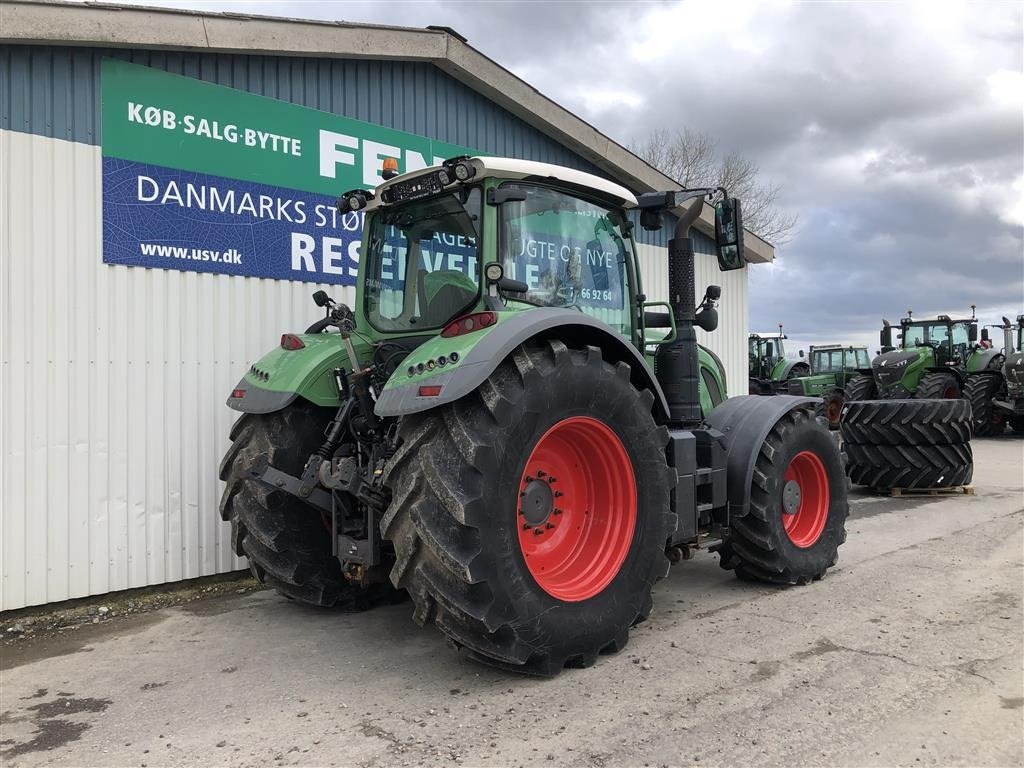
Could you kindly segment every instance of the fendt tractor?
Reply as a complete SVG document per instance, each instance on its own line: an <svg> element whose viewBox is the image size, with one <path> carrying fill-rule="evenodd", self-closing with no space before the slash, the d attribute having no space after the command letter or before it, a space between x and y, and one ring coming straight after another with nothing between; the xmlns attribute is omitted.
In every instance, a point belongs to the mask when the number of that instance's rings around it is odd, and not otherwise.
<svg viewBox="0 0 1024 768"><path fill-rule="evenodd" d="M1017 316L1015 325L1006 317L1002 318L1003 324L999 327L1003 335L1003 347L1000 353L993 358L993 366L988 367L982 374L971 376L965 387L965 397L971 402L973 414L973 428L976 435L998 435L1004 431L1007 422L1015 433L1024 434L1024 314ZM983 329L982 334L987 337L987 329ZM1001 364L1001 368L993 368L997 364Z"/></svg>
<svg viewBox="0 0 1024 768"><path fill-rule="evenodd" d="M860 371L870 367L867 348L863 346L819 345L810 347L808 356L811 374L789 379L787 383L789 393L795 395L803 395L821 398L823 402L822 412L832 429L838 429L843 404L846 400L846 389L851 378Z"/></svg>
<svg viewBox="0 0 1024 768"><path fill-rule="evenodd" d="M749 379L749 395L770 395L787 392L788 380L810 374L810 365L801 359L791 359L786 356L784 341L788 338L783 332L783 326L779 323L779 331L775 333L751 333L748 337ZM805 357L802 348L798 353L800 358Z"/></svg>
<svg viewBox="0 0 1024 768"><path fill-rule="evenodd" d="M257 577L289 597L306 603L360 609L408 592L418 624L435 624L465 656L508 669L548 676L625 647L629 629L652 611L652 585L697 548L712 544L725 568L748 580L802 585L825 575L846 535L847 491L838 445L812 415L817 399L737 397L702 407L701 386L715 366L702 368L694 328L715 329L720 289L711 285L697 307L690 228L707 202L714 206L718 263L725 271L744 267L740 203L720 188L640 194L594 175L546 164L489 157L460 157L341 196L340 211L365 217L354 309L336 303L322 290L313 296L326 315L303 333L284 333L279 346L253 365L227 399L241 413L222 464L222 516L232 524L233 543ZM635 208L642 226L657 230L669 213L677 218L668 253L670 302L648 302L642 292L630 217Z"/></svg>
<svg viewBox="0 0 1024 768"><path fill-rule="evenodd" d="M914 319L911 310L901 321L897 339L899 346L894 346L891 324L885 319L880 334L881 350L868 367L852 377L847 388L847 399L854 400L898 399L962 399L969 378L976 374L999 370L1003 363L1003 355L999 350L978 345L978 324L972 304L972 316L968 318L951 318L948 314L929 319ZM988 340L987 328L982 335L984 341Z"/></svg>

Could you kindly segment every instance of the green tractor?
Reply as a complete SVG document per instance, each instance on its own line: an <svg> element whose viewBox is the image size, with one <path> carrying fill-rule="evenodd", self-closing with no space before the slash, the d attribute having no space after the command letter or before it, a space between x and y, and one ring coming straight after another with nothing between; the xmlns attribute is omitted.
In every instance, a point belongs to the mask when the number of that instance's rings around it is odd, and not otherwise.
<svg viewBox="0 0 1024 768"><path fill-rule="evenodd" d="M711 542L724 567L744 578L777 584L807 584L836 563L848 510L846 483L837 443L812 415L818 400L794 396L720 398L726 387L717 363L698 349L694 327L716 328L718 289L711 285L697 306L690 229L708 199L714 205L719 266L726 270L744 267L740 205L720 188L640 194L597 176L546 164L490 157L458 157L431 168L391 176L374 190L353 190L338 200L341 211L365 216L355 309L336 304L321 290L313 297L326 316L301 334L285 333L279 346L253 365L227 399L242 415L231 430L231 445L222 462L222 517L231 523L235 552L246 557L255 576L295 601L357 610L408 593L416 623L436 626L469 658L524 673L551 675L625 647L630 628L652 610L652 586L696 548ZM641 289L631 215L645 228L658 229L668 213L678 218L668 250L671 303L647 302Z"/></svg>
<svg viewBox="0 0 1024 768"><path fill-rule="evenodd" d="M974 434L980 436L1000 435L1004 432L1007 421L1015 433L1024 433L1024 337L1024 315L1018 315L1014 326L1006 316L1002 318L1003 324L999 327L1003 334L1003 350L992 355L992 362L982 371L969 377L963 395L970 401L972 406ZM988 328L982 330L983 341L988 342Z"/></svg>
<svg viewBox="0 0 1024 768"><path fill-rule="evenodd" d="M870 367L851 377L847 391L847 400L899 399L954 399L963 397L968 380L973 375L1000 370L1004 358L999 351L978 344L978 325L972 304L972 316L968 318L951 318L948 314L929 319L914 319L911 311L900 321L899 348L894 346L891 324L885 319L880 334L881 351L872 361Z"/></svg>
<svg viewBox="0 0 1024 768"><path fill-rule="evenodd" d="M810 366L801 359L795 360L787 358L784 343L787 338L780 322L778 333L751 333L748 337L749 379L749 395L771 395L787 392L789 379L810 375ZM798 353L800 358L805 357L802 348Z"/></svg>
<svg viewBox="0 0 1024 768"><path fill-rule="evenodd" d="M819 345L810 347L809 351L810 375L788 379L788 392L793 395L817 397L823 400L822 412L832 429L838 429L843 405L847 398L846 389L851 379L870 366L867 348L863 346Z"/></svg>

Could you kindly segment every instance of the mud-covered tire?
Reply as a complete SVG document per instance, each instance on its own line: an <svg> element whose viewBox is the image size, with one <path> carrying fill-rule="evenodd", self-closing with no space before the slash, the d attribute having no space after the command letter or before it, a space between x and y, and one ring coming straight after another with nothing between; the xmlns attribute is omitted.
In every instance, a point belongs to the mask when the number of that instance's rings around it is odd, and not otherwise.
<svg viewBox="0 0 1024 768"><path fill-rule="evenodd" d="M841 423L841 432L844 442L865 445L951 445L967 443L971 437L972 412L970 403L963 399L950 399L931 400L912 399L908 400L884 400L848 401L844 407Z"/></svg>
<svg viewBox="0 0 1024 768"><path fill-rule="evenodd" d="M923 374L920 379L913 398L922 400L935 399L956 399L962 397L962 389L959 381L953 373L938 371L931 371Z"/></svg>
<svg viewBox="0 0 1024 768"><path fill-rule="evenodd" d="M466 656L513 671L546 676L557 674L564 666L590 666L601 653L623 649L631 626L647 617L652 607L651 590L654 582L666 575L669 564L663 549L676 521L668 505L676 475L666 462L667 429L656 424L652 416L653 394L631 385L629 365L606 362L597 348L570 349L558 340L516 349L477 390L454 403L403 420L400 435L403 442L385 470L385 484L393 490L392 502L381 524L384 537L392 541L397 555L391 581L409 592L414 604L414 619L422 625L434 623ZM631 536L626 535L624 559L607 584L590 597L571 601L553 597L531 573L520 538L522 482L534 449L554 427L576 418L600 422L617 436L635 479L636 517ZM612 517L610 508L593 510Z"/></svg>
<svg viewBox="0 0 1024 768"><path fill-rule="evenodd" d="M232 545L236 555L247 557L252 575L288 598L311 605L360 611L380 602L392 602L397 598L390 584L378 584L362 589L343 578L338 560L332 555L330 535L318 511L287 493L275 490L246 476L246 470L258 457L265 456L271 465L289 474L300 475L308 457L322 440L323 429L334 412L300 400L280 411L262 415L244 414L237 420L230 433L232 444L221 462L220 477L226 484L220 503L221 518L231 523Z"/></svg>
<svg viewBox="0 0 1024 768"><path fill-rule="evenodd" d="M855 374L850 378L846 388L846 397L847 401L860 400L874 400L877 396L877 387L873 377L862 374Z"/></svg>
<svg viewBox="0 0 1024 768"><path fill-rule="evenodd" d="M970 443L951 445L860 445L851 443L845 446L848 458L847 470L853 483L881 490L896 488L945 488L969 484L973 475L973 456Z"/></svg>
<svg viewBox="0 0 1024 768"><path fill-rule="evenodd" d="M840 454L834 438L825 426L817 422L809 408L797 408L784 415L768 434L756 459L748 514L731 520L729 536L718 547L722 567L733 571L743 580L789 585L804 584L820 579L838 560L838 548L846 539L845 523L848 515L847 485ZM796 479L802 492L794 513L788 514L785 498L790 479ZM810 481L803 479L804 464L810 469Z"/></svg>
<svg viewBox="0 0 1024 768"><path fill-rule="evenodd" d="M1006 419L1005 414L993 406L993 401L1002 386L1002 375L998 373L975 374L968 377L963 393L965 401L971 403L973 435L980 437L986 437L1002 434L1005 429Z"/></svg>

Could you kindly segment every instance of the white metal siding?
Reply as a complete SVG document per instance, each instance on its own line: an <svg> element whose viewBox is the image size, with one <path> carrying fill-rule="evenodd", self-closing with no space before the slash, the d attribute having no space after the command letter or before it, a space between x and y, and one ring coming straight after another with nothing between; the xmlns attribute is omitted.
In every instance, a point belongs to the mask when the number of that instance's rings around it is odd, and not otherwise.
<svg viewBox="0 0 1024 768"><path fill-rule="evenodd" d="M217 468L235 415L223 402L250 362L262 355L283 330L302 330L319 315L310 298L314 284L108 265L101 262L100 147L0 130L0 358L3 367L0 382L0 551L2 555L2 610L213 574L246 567L230 550L228 526L219 521ZM337 298L353 302L352 290L327 286Z"/></svg>
<svg viewBox="0 0 1024 768"><path fill-rule="evenodd" d="M101 254L101 164L99 147L0 129L0 522L3 610L230 571L245 566L230 550L229 529L217 515L220 487L216 470L235 414L223 402L249 363L263 354L283 330L301 330L318 316L310 298L314 284L106 265ZM719 274L712 257L698 256L698 290L710 281L722 285L721 328L700 338L724 358L731 395L745 391L747 293L745 271ZM666 296L665 248L640 246L645 288L651 298ZM352 288L326 287L341 300L353 302Z"/></svg>
<svg viewBox="0 0 1024 768"><path fill-rule="evenodd" d="M712 350L720 357L726 370L729 397L748 394L748 366L747 341L748 313L748 280L747 269L724 272L720 271L715 256L698 253L696 257L696 298L699 302L707 285L714 284L722 287L722 295L718 308L720 322L717 330L712 333L697 329L698 341ZM668 296L667 248L640 244L637 255L641 265L641 277L645 294L649 301L666 301Z"/></svg>

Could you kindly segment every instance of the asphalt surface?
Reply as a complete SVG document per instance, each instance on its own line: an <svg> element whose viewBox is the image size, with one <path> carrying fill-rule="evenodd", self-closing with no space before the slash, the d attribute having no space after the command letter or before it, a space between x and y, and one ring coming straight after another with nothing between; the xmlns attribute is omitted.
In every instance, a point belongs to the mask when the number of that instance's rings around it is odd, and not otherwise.
<svg viewBox="0 0 1024 768"><path fill-rule="evenodd" d="M671 578L657 585L653 618L634 630L628 649L586 670L569 670L551 681L513 677L461 660L435 631L415 627L408 602L358 615L307 610L266 592L222 596L8 645L0 658L0 757L4 766L75 765L513 765L636 766L685 765L1020 765L1024 759L1022 667L1024 660L1024 441L1010 437L975 441L977 495L890 499L855 492L840 564L824 581L800 588L777 589L741 583L717 567L717 557L704 553L674 568Z"/></svg>

